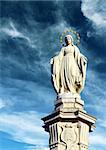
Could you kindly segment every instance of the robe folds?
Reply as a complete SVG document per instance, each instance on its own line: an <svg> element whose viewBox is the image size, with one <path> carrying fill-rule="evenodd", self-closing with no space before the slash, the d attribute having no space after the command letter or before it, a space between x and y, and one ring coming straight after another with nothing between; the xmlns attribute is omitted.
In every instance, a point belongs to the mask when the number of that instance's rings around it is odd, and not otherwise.
<svg viewBox="0 0 106 150"><path fill-rule="evenodd" d="M62 48L59 54L52 58L51 61L52 79L54 87L57 93L65 93L69 92L74 93L79 93L83 90L85 81L86 74L87 58L82 54L80 52L77 46L73 45L74 46L67 45L69 46L62 47Z"/></svg>

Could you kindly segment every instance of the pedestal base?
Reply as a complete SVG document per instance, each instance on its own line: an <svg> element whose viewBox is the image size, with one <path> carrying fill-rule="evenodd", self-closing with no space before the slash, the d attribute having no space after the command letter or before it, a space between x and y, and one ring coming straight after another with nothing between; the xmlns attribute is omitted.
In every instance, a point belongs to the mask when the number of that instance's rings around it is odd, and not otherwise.
<svg viewBox="0 0 106 150"><path fill-rule="evenodd" d="M81 99L79 95L71 95L70 93L66 93L68 94L59 95L57 100L55 102L55 110L59 110L60 108L67 109L67 111L70 109L77 109L85 111L84 110L84 101L82 100Z"/></svg>
<svg viewBox="0 0 106 150"><path fill-rule="evenodd" d="M84 104L84 102L80 99L72 98L66 99L68 98L59 98L55 103L55 108L54 112L47 116L41 119L44 121L44 126L43 126L47 132L49 132L50 137L49 140L49 144L50 150L88 150L88 138L89 132L93 131L94 127L95 128L94 124L96 120L97 119L93 117L86 113L83 108Z"/></svg>

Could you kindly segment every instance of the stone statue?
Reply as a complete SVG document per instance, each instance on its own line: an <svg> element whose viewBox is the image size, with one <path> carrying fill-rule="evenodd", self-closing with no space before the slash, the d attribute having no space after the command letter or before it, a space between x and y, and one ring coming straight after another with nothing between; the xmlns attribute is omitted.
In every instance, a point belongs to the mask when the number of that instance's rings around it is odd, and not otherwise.
<svg viewBox="0 0 106 150"><path fill-rule="evenodd" d="M86 74L87 58L82 54L80 52L78 48L78 47L73 44L73 39L71 35L66 35L65 37L65 41L66 45L62 47L60 53L51 59L52 78L52 81L55 89L58 95L59 94L69 93L76 94L81 94L79 93L83 90L85 81Z"/></svg>
<svg viewBox="0 0 106 150"><path fill-rule="evenodd" d="M44 122L43 128L44 126L45 131L49 132L49 146L50 150L88 150L88 138L89 132L92 132L95 128L94 123L96 122L96 118L86 113L84 109L84 102L81 98L79 93L83 90L86 76L86 74L87 58L82 54L80 52L77 46L74 45L72 36L70 35L66 35L65 40L66 45L62 47L61 50L58 55L57 55L51 59L52 79L53 84L55 89L57 93L57 97L55 101L55 107L53 112L42 119ZM77 38L77 44L79 39L80 38ZM65 31L64 34L66 33ZM73 33L75 32L70 32Z"/></svg>

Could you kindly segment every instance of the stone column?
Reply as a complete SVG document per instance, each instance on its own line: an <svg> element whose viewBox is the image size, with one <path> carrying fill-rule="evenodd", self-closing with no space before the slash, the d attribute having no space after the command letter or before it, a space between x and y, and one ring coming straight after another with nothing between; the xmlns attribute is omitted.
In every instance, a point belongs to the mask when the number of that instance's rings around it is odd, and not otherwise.
<svg viewBox="0 0 106 150"><path fill-rule="evenodd" d="M44 126L45 131L49 132L49 136L50 136L49 140L49 144L50 150L88 150L88 142L89 132L91 132L93 131L95 127L94 124L96 120L97 119L87 113L86 112L84 109L84 102L81 98L77 96L67 95L61 95L63 96L59 96L55 102L55 108L53 112L49 115L41 119L44 121Z"/></svg>

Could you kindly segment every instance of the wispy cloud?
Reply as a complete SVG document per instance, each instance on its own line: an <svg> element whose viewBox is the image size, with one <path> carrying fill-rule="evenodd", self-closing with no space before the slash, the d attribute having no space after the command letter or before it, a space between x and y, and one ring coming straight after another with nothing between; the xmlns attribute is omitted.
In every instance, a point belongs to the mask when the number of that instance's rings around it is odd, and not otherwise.
<svg viewBox="0 0 106 150"><path fill-rule="evenodd" d="M96 36L95 37L97 40L98 38L98 36L103 39L102 42L103 46L105 43L104 38L106 34L106 10L105 11L106 5L106 1L104 0L98 1L100 0L91 1L93 0L82 0L81 7L82 12L84 16L88 19L88 21L92 26L93 30L92 31L88 28L87 32L87 36L88 38Z"/></svg>
<svg viewBox="0 0 106 150"><path fill-rule="evenodd" d="M96 134L94 132L94 134L90 136L90 144L95 145L106 145L106 141L103 139L106 139L106 135L100 134L102 133Z"/></svg>
<svg viewBox="0 0 106 150"><path fill-rule="evenodd" d="M105 12L106 14L105 7L106 5L105 0L100 0L102 1L96 0L95 1L89 0L82 0L82 7L81 8L84 15L94 23L98 26L104 27L105 26L106 28L106 19Z"/></svg>
<svg viewBox="0 0 106 150"><path fill-rule="evenodd" d="M99 120L100 116L102 120L106 119L106 110L104 109L103 109L106 105L105 96L106 98L106 83L104 81L106 80L103 78L101 78L97 72L92 70L88 70L87 72L87 76L86 85L83 93L85 96L85 106L87 110L92 112L97 115L95 116L98 117Z"/></svg>
<svg viewBox="0 0 106 150"><path fill-rule="evenodd" d="M49 150L49 148L45 146L28 146L24 148L26 148L26 150Z"/></svg>
<svg viewBox="0 0 106 150"><path fill-rule="evenodd" d="M13 111L20 111L22 112L28 109L29 110L34 110L42 112L50 110L50 109L53 105L53 102L55 98L55 94L54 96L52 89L49 87L44 86L38 82L38 83L30 81L26 81L15 79L13 79L7 78L7 85L4 86L7 86L8 84L8 87L1 88L0 93L1 97L6 105L2 111L8 111L8 110L12 112ZM5 90L7 90L6 95L5 94ZM43 103L43 110L41 103Z"/></svg>
<svg viewBox="0 0 106 150"><path fill-rule="evenodd" d="M6 98L3 96L4 97L0 96L0 107L1 111L5 110L6 107L7 109L13 106L13 104L12 100L8 99L10 98Z"/></svg>
<svg viewBox="0 0 106 150"><path fill-rule="evenodd" d="M106 143L104 140L106 137L105 131L106 129L106 121L105 123L106 117L106 110L104 109L106 106L106 100L105 102L106 94L106 83L102 81L106 80L102 78L101 78L97 72L90 69L87 72L87 77L86 86L83 94L85 95L85 110L87 110L87 112L91 114L92 113L97 119L96 124L96 128L93 133L90 133L90 137L89 141L91 145L90 149L92 150L92 149L96 150L97 149L102 149L102 146L105 147ZM97 63L99 63L98 61Z"/></svg>
<svg viewBox="0 0 106 150"><path fill-rule="evenodd" d="M8 52L6 48L4 47L1 48L6 50L2 51L3 52L3 56L0 61L1 61L2 66L5 66L3 70L2 71L3 76L2 77L1 95L2 95L4 99L10 98L13 103L12 108L17 108L16 106L18 102L18 107L23 101L23 99L25 99L25 103L23 105L25 109L27 109L26 107L34 106L32 105L38 106L38 104L36 103L43 101L47 103L52 99L54 100L54 97L52 91L53 88L50 83L50 58L54 55L59 51L60 47L57 48L57 45L60 46L59 40L59 36L64 30L68 25L65 21L61 20L57 23L47 27L44 31L40 25L39 24L39 28L36 24L37 24L36 19L33 23L35 26L33 35L30 31L29 28L26 28L26 33L23 28L19 25L17 25L17 23L7 19L4 23L1 29L2 32L7 34L5 36L9 35L9 39L15 38L13 42L17 45L16 46L15 50L10 44L8 49L12 49ZM24 41L20 41L23 43L20 43L16 38L20 37L27 40L28 42ZM38 32L39 30L37 29L41 29L42 32ZM37 99L38 102L34 102L35 100L33 99ZM5 55L4 51L7 51L5 52L9 55ZM26 46L30 46L26 49L23 47L28 47ZM6 89L7 93L5 94ZM30 98L31 104L29 101ZM7 37L4 38L8 39ZM42 77L43 74L43 79ZM49 81L48 79L49 76Z"/></svg>
<svg viewBox="0 0 106 150"><path fill-rule="evenodd" d="M13 140L18 141L24 143L32 144L37 145L45 145L46 142L47 144L47 140L48 140L46 132L45 133L42 127L41 118L44 114L39 114L35 112L33 112L29 111L31 112L17 113L10 114L5 113L1 113L0 122L0 130L4 132L6 132L11 135L12 139Z"/></svg>
<svg viewBox="0 0 106 150"><path fill-rule="evenodd" d="M25 39L29 42L30 42L30 38L24 35L24 34L17 30L13 22L11 21L9 21L9 26L7 26L8 24L4 27L1 28L0 31L3 32L12 38L21 38Z"/></svg>
<svg viewBox="0 0 106 150"><path fill-rule="evenodd" d="M4 107L5 107L6 104L3 99L0 99L0 109Z"/></svg>

